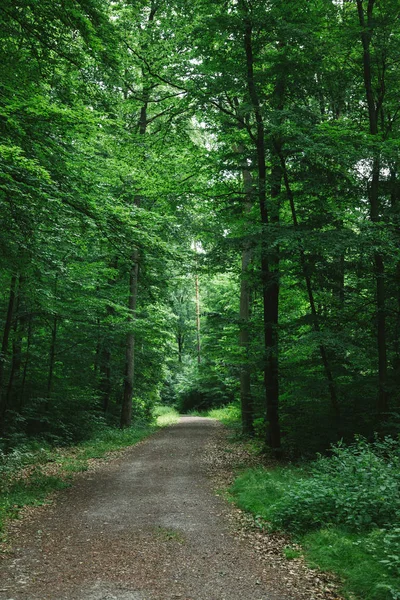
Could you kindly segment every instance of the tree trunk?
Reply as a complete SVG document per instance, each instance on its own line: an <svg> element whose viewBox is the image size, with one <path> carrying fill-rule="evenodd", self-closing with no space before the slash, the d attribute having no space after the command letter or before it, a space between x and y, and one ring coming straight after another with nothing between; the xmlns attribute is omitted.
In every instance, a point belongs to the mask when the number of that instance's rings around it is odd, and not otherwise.
<svg viewBox="0 0 400 600"><path fill-rule="evenodd" d="M8 384L6 403L10 407L12 399L14 405L16 396L14 388L15 381L18 377L22 361L22 339L24 319L19 316L21 302L23 282L23 277L20 275L18 279L18 292L16 302L16 306L14 324L14 332L12 346L12 354L11 367Z"/></svg>
<svg viewBox="0 0 400 600"><path fill-rule="evenodd" d="M132 422L132 406L134 387L135 344L135 335L133 329L127 336L126 344L125 365L125 373L121 408L120 423L121 428L129 427ZM133 248L129 276L128 323L133 323L135 317L138 291L139 269L139 252L137 248ZM139 126L139 135L145 136L147 129L147 113L150 91L143 83L143 104L141 108L138 126ZM151 2L148 24L155 20L154 19L158 6L156 1ZM134 201L134 205L140 207L140 196L136 195ZM146 48L142 47L145 53Z"/></svg>
<svg viewBox="0 0 400 600"><path fill-rule="evenodd" d="M252 41L252 26L250 20L246 15L245 22L244 47L246 56L247 76L247 86L256 124L256 134L255 138L257 158L258 176L258 196L262 229L261 242L261 275L263 294L263 311L265 354L266 352L264 375L266 398L266 408L267 430L266 442L274 451L279 452L281 444L279 417L279 374L278 351L278 319L279 297L279 252L274 252L270 258L267 233L269 229L270 222L266 199L266 149L263 118L257 89L254 78L254 63ZM276 173L272 173L272 180L271 197L276 198L278 189L276 177ZM279 213L275 211L274 218L276 219Z"/></svg>
<svg viewBox="0 0 400 600"><path fill-rule="evenodd" d="M7 406L6 399L3 388L4 384L4 380L5 362L7 357L10 332L11 332L13 315L15 302L15 291L17 279L17 275L13 275L11 279L8 304L6 319L3 334L0 358L0 432L4 432L4 419Z"/></svg>
<svg viewBox="0 0 400 600"><path fill-rule="evenodd" d="M254 429L253 425L254 415L253 399L251 392L251 375L249 361L249 345L250 335L249 331L250 309L250 288L248 280L249 270L253 254L252 249L247 239L245 239L242 251L241 278L239 319L240 321L239 344L243 351L244 359L240 367L240 388L242 431L245 434L254 434ZM245 196L244 207L244 212L249 213L252 206L252 179L250 171L244 168L242 170Z"/></svg>
<svg viewBox="0 0 400 600"><path fill-rule="evenodd" d="M199 278L196 272L195 279L195 288L196 310L196 328L197 350L197 361L199 365L201 362L201 348L200 325L200 303L199 282Z"/></svg>
<svg viewBox="0 0 400 600"><path fill-rule="evenodd" d="M132 404L134 384L134 369L135 347L135 334L133 330L127 334L126 349L125 373L121 412L120 424L121 428L129 427L132 422ZM139 251L134 249L131 259L131 266L129 276L129 288L128 311L129 309L128 323L132 325L135 319L138 287L139 265Z"/></svg>
<svg viewBox="0 0 400 600"><path fill-rule="evenodd" d="M374 271L376 287L377 327L378 380L378 395L377 408L379 415L388 411L387 373L386 311L385 270L383 255L377 250L374 254ZM362 29L361 34L361 39L363 47L363 77L368 109L369 131L372 136L378 136L378 118L379 110L383 104L385 90L384 81L381 82L378 100L375 104L372 76L370 45L373 32L373 13L375 0L368 0L367 10L365 14L362 0L357 0L357 6L360 25ZM380 185L380 153L378 149L374 149L371 184L369 190L370 218L373 223L379 222L380 217L379 189Z"/></svg>
<svg viewBox="0 0 400 600"><path fill-rule="evenodd" d="M29 362L30 356L30 349L32 338L32 315L30 314L28 318L28 324L27 343L23 370L21 386L19 402L19 410L21 410L24 404L26 380L27 376Z"/></svg>
<svg viewBox="0 0 400 600"><path fill-rule="evenodd" d="M177 333L178 354L178 362L181 363L182 363L183 348L184 342L184 337L181 333Z"/></svg>
<svg viewBox="0 0 400 600"><path fill-rule="evenodd" d="M50 402L53 389L53 382L54 370L56 351L57 333L58 327L58 315L54 314L53 318L53 322L51 330L51 340L49 354L49 365L47 385L47 410L50 406ZM57 296L58 284L58 273L55 277L54 290L54 294L55 300Z"/></svg>
<svg viewBox="0 0 400 600"><path fill-rule="evenodd" d="M100 373L100 389L102 409L105 414L108 411L111 397L111 369L110 365L111 357L111 352L109 348L104 347L100 353L99 369Z"/></svg>

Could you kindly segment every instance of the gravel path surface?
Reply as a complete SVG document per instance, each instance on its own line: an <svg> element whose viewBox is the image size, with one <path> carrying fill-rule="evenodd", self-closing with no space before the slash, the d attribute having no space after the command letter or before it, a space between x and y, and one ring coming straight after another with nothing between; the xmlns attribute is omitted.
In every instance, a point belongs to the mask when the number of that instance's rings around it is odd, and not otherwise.
<svg viewBox="0 0 400 600"><path fill-rule="evenodd" d="M0 562L0 600L167 600L179 598L183 600L299 600L305 597L287 586L283 572L259 557L249 541L236 533L230 517L231 509L224 500L215 496L204 468L205 450L220 428L219 424L211 420L184 416L177 425L166 428L93 473L87 473L78 477L71 488L60 493L55 504L35 511L34 516L15 529L15 546L11 554Z"/></svg>

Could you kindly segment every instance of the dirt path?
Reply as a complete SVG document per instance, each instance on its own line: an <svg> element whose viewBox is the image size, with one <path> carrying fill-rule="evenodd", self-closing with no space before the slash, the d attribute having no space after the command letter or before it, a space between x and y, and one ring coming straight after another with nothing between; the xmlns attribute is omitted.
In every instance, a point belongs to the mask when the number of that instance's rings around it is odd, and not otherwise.
<svg viewBox="0 0 400 600"><path fill-rule="evenodd" d="M78 477L73 487L61 493L55 505L42 509L29 521L19 528L16 536L17 546L9 557L0 562L0 600L168 600L178 598L185 600L298 600L297 596L283 585L277 570L257 558L250 544L233 533L227 514L230 509L225 502L213 494L202 464L203 451L218 426L214 421L194 417L183 417L178 424L162 431L96 472Z"/></svg>

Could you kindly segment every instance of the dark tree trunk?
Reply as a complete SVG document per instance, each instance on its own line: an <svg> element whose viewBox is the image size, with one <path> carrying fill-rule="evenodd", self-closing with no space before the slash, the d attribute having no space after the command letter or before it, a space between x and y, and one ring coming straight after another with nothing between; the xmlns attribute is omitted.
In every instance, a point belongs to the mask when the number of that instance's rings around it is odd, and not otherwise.
<svg viewBox="0 0 400 600"><path fill-rule="evenodd" d="M180 333L177 334L178 354L178 362L181 363L182 363L182 359L184 342L184 336Z"/></svg>
<svg viewBox="0 0 400 600"><path fill-rule="evenodd" d="M262 228L261 245L261 275L263 294L263 315L264 325L265 361L264 378L265 382L266 402L267 435L266 442L275 452L279 453L281 442L279 415L279 370L278 347L278 319L279 297L279 252L276 248L271 254L269 245L270 221L267 205L266 192L266 147L263 118L257 88L254 77L254 62L252 40L252 25L246 13L245 22L244 43L247 71L247 87L256 123L256 133L255 138L258 173L258 194L260 214ZM279 165L272 164L272 174L271 197L275 201L280 192L280 182L278 174ZM277 226L279 211L276 207L271 213L272 218ZM247 14L247 7L243 8Z"/></svg>
<svg viewBox="0 0 400 600"><path fill-rule="evenodd" d="M125 373L123 389L120 419L120 424L121 428L129 427L132 422L132 406L134 391L135 342L135 334L132 329L127 338L126 342L125 365ZM134 247L131 258L129 276L128 323L133 323L135 319L137 302L139 273L139 251ZM147 88L143 84L143 104L141 108L138 126L140 135L145 137L148 123L147 118L147 112L150 92L151 88ZM150 24L154 19L158 6L157 2L152 1L148 20ZM140 196L136 195L134 201L135 206L140 206Z"/></svg>
<svg viewBox="0 0 400 600"><path fill-rule="evenodd" d="M29 314L28 321L27 343L26 347L24 364L22 378L20 394L19 403L19 410L21 410L24 404L25 400L25 391L26 383L28 368L30 357L30 349L32 338L32 323L33 319L32 315Z"/></svg>
<svg viewBox="0 0 400 600"><path fill-rule="evenodd" d="M377 251L374 255L374 271L376 286L377 325L378 380L378 398L377 405L378 413L382 414L388 410L387 371L386 311L385 269L383 255ZM361 34L361 39L363 47L363 73L366 98L368 108L369 130L372 136L378 136L378 114L383 105L385 90L384 79L380 83L377 101L375 103L373 83L370 48L374 25L373 14L375 0L368 0L366 14L364 10L363 0L357 0L357 6L360 25L362 29ZM380 155L379 150L375 149L373 158L371 183L369 188L370 218L372 222L378 222L380 218L379 188L380 184ZM381 76L384 77L384 69Z"/></svg>
<svg viewBox="0 0 400 600"><path fill-rule="evenodd" d="M110 403L112 386L111 385L111 368L110 364L111 360L111 352L108 347L104 347L101 352L100 357L99 369L100 371L100 390L102 406L102 410L106 413L108 411Z"/></svg>
<svg viewBox="0 0 400 600"><path fill-rule="evenodd" d="M249 267L251 263L253 251L247 238L243 244L242 252L241 275L239 321L240 319L239 344L243 350L244 359L240 367L240 388L241 408L242 430L243 434L253 434L254 430L253 424L254 416L253 398L251 392L251 376L249 360L249 348L250 334L249 330L250 310L250 288L248 279L249 275ZM248 169L242 168L245 195L244 208L244 212L249 213L252 206L252 179L251 174Z"/></svg>
<svg viewBox="0 0 400 600"><path fill-rule="evenodd" d="M199 365L201 362L201 349L200 318L200 303L199 282L199 278L196 272L195 279L195 289L196 311L196 328L197 350L197 361Z"/></svg>
<svg viewBox="0 0 400 600"><path fill-rule="evenodd" d="M47 408L51 407L50 406L50 402L53 389L54 367L55 363L56 349L58 326L58 315L54 313L53 320L51 330L51 339L49 353L49 366L47 384ZM57 298L58 284L58 273L55 277L54 290L54 295L55 299Z"/></svg>
<svg viewBox="0 0 400 600"><path fill-rule="evenodd" d="M132 422L132 404L134 384L134 368L135 346L135 334L133 330L128 333L126 344L125 374L122 400L120 424L121 428L129 427ZM131 266L129 276L129 288L128 311L129 309L128 323L132 325L135 319L138 287L139 265L139 255L138 250L134 250L131 259Z"/></svg>
<svg viewBox="0 0 400 600"><path fill-rule="evenodd" d="M7 407L5 390L4 389L4 381L5 363L8 352L9 338L11 332L15 301L15 291L17 279L17 275L13 275L11 279L8 304L5 324L3 332L0 360L0 432L4 431L4 420Z"/></svg>
<svg viewBox="0 0 400 600"><path fill-rule="evenodd" d="M18 394L15 391L15 382L18 378L22 361L22 339L24 324L24 319L20 315L20 309L22 296L23 282L23 278L20 274L18 281L18 292L16 300L16 306L14 322L14 332L12 346L12 354L11 367L8 384L7 393L7 398L6 400L7 406L11 406L11 402L15 403Z"/></svg>

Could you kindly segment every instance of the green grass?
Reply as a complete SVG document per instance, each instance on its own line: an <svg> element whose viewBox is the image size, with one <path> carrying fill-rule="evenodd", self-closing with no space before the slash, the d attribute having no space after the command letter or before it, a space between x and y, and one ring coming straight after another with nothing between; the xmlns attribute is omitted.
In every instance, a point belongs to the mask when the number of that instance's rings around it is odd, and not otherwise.
<svg viewBox="0 0 400 600"><path fill-rule="evenodd" d="M265 521L269 521L273 514L275 503L280 500L284 496L289 485L299 480L305 475L305 471L301 469L292 468L277 468L273 470L264 469L261 466L253 469L248 469L241 474L235 481L230 491L235 502L242 509L253 514L259 519Z"/></svg>
<svg viewBox="0 0 400 600"><path fill-rule="evenodd" d="M295 504L297 492L302 513L305 499L301 495L302 485L312 480L310 466L305 468L293 467L281 467L271 470L260 468L246 470L236 479L230 490L231 498L241 508L253 514L260 525L274 528L297 532L293 539L302 546L306 560L310 564L326 571L338 574L343 581L343 593L346 598L364 600L400 600L399 567L400 528L379 528L372 526L369 531L349 531L334 525L314 528L300 534L296 528L296 520L289 521L286 527L279 527L280 519L280 511L286 509L287 499L291 495ZM310 498L310 513L318 509L318 498ZM283 550L288 559L296 558L296 552L289 547ZM306 523L310 523L307 516Z"/></svg>
<svg viewBox="0 0 400 600"><path fill-rule="evenodd" d="M237 404L229 404L229 405L219 408L210 409L205 411L190 411L189 415L196 416L207 417L221 421L225 425L231 428L237 429L240 425L241 421L241 417L240 406Z"/></svg>
<svg viewBox="0 0 400 600"><path fill-rule="evenodd" d="M4 528L5 521L9 518L17 518L22 507L40 505L46 502L52 492L69 486L74 473L87 471L90 460L106 458L110 453L119 451L125 448L136 444L159 429L177 422L179 418L177 411L168 407L156 407L154 413L155 421L151 424L139 424L125 429L105 428L98 431L95 437L76 446L67 448L58 448L42 447L35 441L28 447L15 450L11 455L1 456L0 469L0 535Z"/></svg>
<svg viewBox="0 0 400 600"><path fill-rule="evenodd" d="M301 551L295 548L288 546L286 546L283 550L284 557L288 560L292 560L298 558L302 555Z"/></svg>
<svg viewBox="0 0 400 600"><path fill-rule="evenodd" d="M57 476L48 476L42 473L39 468L36 467L29 480L23 479L18 479L10 485L6 493L0 494L0 534L7 518L17 518L21 508L28 505L35 506L44 504L50 493L54 491L68 487L69 483L61 477Z"/></svg>
<svg viewBox="0 0 400 600"><path fill-rule="evenodd" d="M385 551L382 543L380 530L374 531L367 534L352 534L337 528L326 528L303 536L302 543L305 550L305 555L309 563L318 567L323 570L336 573L343 579L343 587L346 597L351 598L355 596L363 600L392 600L400 598L399 577L381 563L385 558Z"/></svg>
<svg viewBox="0 0 400 600"><path fill-rule="evenodd" d="M175 408L167 406L156 406L153 412L153 414L156 418L157 423L158 427L163 427L168 426L174 424L178 422L180 416L178 412Z"/></svg>

